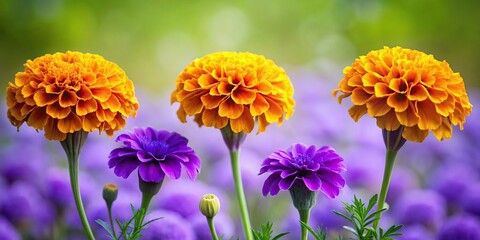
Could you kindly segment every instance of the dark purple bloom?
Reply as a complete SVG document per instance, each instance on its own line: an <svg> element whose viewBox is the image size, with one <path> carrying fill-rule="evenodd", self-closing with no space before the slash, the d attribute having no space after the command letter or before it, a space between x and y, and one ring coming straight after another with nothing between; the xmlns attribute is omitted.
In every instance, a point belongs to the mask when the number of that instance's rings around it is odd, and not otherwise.
<svg viewBox="0 0 480 240"><path fill-rule="evenodd" d="M401 223L407 225L412 225L419 224L432 229L438 229L438 228L446 216L446 204L444 198L436 192L431 190L412 190L401 196L396 203L392 206L397 220Z"/></svg>
<svg viewBox="0 0 480 240"><path fill-rule="evenodd" d="M340 190L345 184L345 180L339 173L346 170L341 157L336 153L334 149L328 146L324 146L318 149L314 145L308 146L298 143L285 150L279 150L271 154L263 163L259 174L270 172L271 174L265 181L262 192L265 197L269 192L273 196L277 194L281 190L289 190L296 181L302 184L311 191L316 191L320 190L330 198L334 198L339 194Z"/></svg>
<svg viewBox="0 0 480 240"><path fill-rule="evenodd" d="M118 136L117 140L123 142L124 146L113 150L110 154L108 163L110 168L114 168L114 173L118 176L126 178L138 167L138 172L141 179L146 182L160 182L167 176L172 179L176 179L180 178L182 165L186 168L186 172L190 179L195 179L200 170L201 164L200 160L193 150L187 146L188 140L176 132L171 132L164 130L156 130L150 127L145 128L135 128L133 132L129 132Z"/></svg>
<svg viewBox="0 0 480 240"><path fill-rule="evenodd" d="M143 236L142 239L149 240L179 239L186 240L195 240L195 235L192 226L189 221L183 218L177 213L163 210L157 210L148 214L145 221L154 220L152 219L160 218L148 224L142 232Z"/></svg>

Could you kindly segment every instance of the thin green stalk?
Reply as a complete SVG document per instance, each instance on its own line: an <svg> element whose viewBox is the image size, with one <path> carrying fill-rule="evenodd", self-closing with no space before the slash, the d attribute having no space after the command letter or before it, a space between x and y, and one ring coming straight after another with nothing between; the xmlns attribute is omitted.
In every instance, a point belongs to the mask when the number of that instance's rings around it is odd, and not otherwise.
<svg viewBox="0 0 480 240"><path fill-rule="evenodd" d="M386 155L386 161L385 165L384 172L381 189L377 206L377 211L383 209L387 195L391 177L396 157L397 153L397 151L387 150ZM377 229L379 224L382 213L378 213L378 218L374 223L374 228Z"/></svg>
<svg viewBox="0 0 480 240"><path fill-rule="evenodd" d="M109 221L111 229L111 230L113 234L114 239L117 239L115 228L115 226L112 215L112 205L110 205L112 204L108 205L108 213Z"/></svg>
<svg viewBox="0 0 480 240"><path fill-rule="evenodd" d="M311 209L300 209L298 210L300 217L300 221L301 221L307 225L308 225L309 220L310 212ZM305 226L301 224L301 240L307 240L308 236L308 230Z"/></svg>
<svg viewBox="0 0 480 240"><path fill-rule="evenodd" d="M84 208L80 193L78 182L78 154L74 153L70 154L67 154L71 186L73 192L74 198L79 216L81 220L84 230L89 240L94 240L95 238L88 222Z"/></svg>
<svg viewBox="0 0 480 240"><path fill-rule="evenodd" d="M207 219L208 224L211 234L213 240L218 240L218 238L214 224L213 219L213 217L209 218L208 216Z"/></svg>
<svg viewBox="0 0 480 240"><path fill-rule="evenodd" d="M232 170L235 186L236 193L241 215L243 228L246 240L253 240L253 236L252 231L246 200L244 192L239 163L239 152L231 150L230 155L231 160Z"/></svg>

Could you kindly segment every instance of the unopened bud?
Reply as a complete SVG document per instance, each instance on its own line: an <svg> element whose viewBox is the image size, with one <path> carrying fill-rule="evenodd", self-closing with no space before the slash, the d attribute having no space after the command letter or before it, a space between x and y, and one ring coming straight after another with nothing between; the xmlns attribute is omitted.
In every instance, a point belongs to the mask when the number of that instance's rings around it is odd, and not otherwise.
<svg viewBox="0 0 480 240"><path fill-rule="evenodd" d="M114 184L105 184L103 190L103 198L108 206L111 206L116 199L117 199L118 193L118 189L116 185Z"/></svg>
<svg viewBox="0 0 480 240"><path fill-rule="evenodd" d="M220 208L220 202L217 196L213 194L205 194L202 198L199 205L201 213L208 218L212 218L219 212Z"/></svg>

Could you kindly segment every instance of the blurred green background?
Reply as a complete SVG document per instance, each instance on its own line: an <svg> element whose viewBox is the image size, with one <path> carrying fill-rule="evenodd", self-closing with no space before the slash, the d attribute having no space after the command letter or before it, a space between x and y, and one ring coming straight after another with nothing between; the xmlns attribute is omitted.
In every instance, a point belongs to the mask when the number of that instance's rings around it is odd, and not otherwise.
<svg viewBox="0 0 480 240"><path fill-rule="evenodd" d="M450 1L428 0L383 1L377 0L355 1L351 0L269 1L248 0L244 1L192 1L180 0L174 1L144 0L140 1L98 0L77 1L73 0L1 0L0 5L0 87L4 89L9 81L13 81L15 73L23 70L22 64L28 59L59 51L74 50L99 54L121 66L138 88L144 88L153 93L171 93L178 73L195 58L217 51L248 51L265 55L286 69L299 67L312 69L322 76L327 76L339 81L343 67L353 62L356 57L386 46L399 46L416 49L432 54L439 60L447 60L455 72L461 73L468 87L479 87L480 25L480 1Z"/></svg>

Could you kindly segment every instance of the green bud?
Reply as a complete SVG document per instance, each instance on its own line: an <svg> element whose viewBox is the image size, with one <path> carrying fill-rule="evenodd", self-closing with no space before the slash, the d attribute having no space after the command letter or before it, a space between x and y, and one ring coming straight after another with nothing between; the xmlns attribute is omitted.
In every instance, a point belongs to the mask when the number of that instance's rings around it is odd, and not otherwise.
<svg viewBox="0 0 480 240"><path fill-rule="evenodd" d="M202 214L208 218L212 218L219 212L220 208L220 202L217 196L213 194L204 194L202 198L199 205L200 210Z"/></svg>
<svg viewBox="0 0 480 240"><path fill-rule="evenodd" d="M316 203L317 193L316 191L312 191L307 188L303 182L297 181L296 181L289 190L292 200L294 205L297 210L308 210L312 208Z"/></svg>
<svg viewBox="0 0 480 240"><path fill-rule="evenodd" d="M118 189L116 185L114 184L105 184L103 190L103 198L108 206L111 206L116 199L117 199L118 193Z"/></svg>

